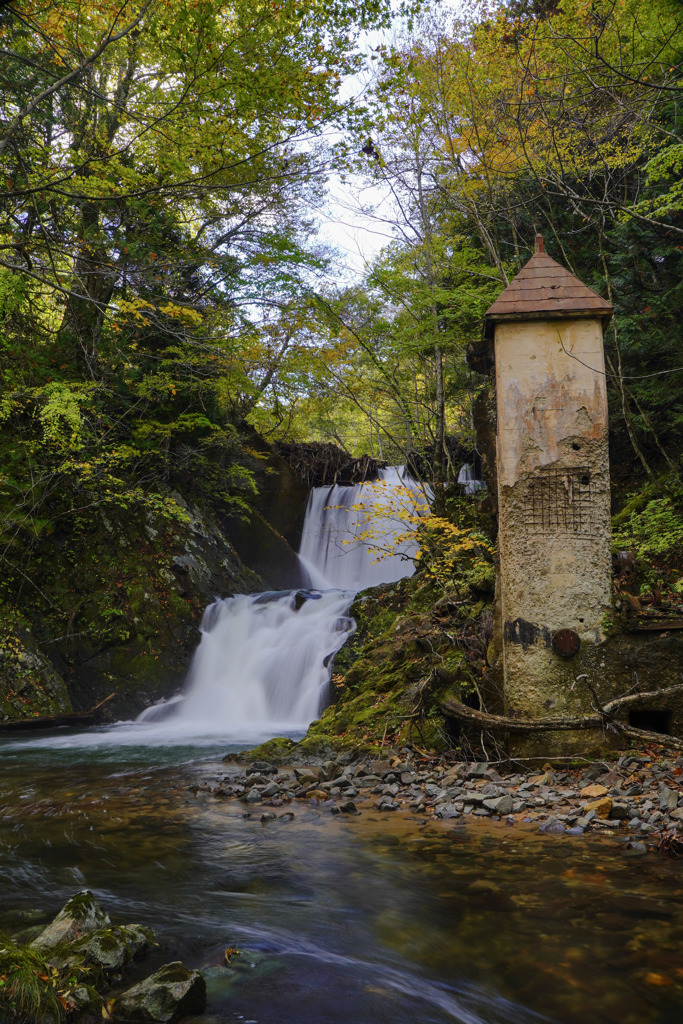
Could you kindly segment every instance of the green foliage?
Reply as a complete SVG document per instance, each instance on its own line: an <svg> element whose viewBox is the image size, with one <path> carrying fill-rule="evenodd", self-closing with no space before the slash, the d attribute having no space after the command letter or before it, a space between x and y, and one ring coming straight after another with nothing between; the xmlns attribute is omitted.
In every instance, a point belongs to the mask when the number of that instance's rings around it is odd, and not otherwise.
<svg viewBox="0 0 683 1024"><path fill-rule="evenodd" d="M680 576L683 572L683 486L680 479L673 477L658 486L659 495L638 501L634 509L627 508L617 519L618 524L613 535L613 546L614 550L627 549L633 550L637 558L647 561L660 576L672 581L672 576Z"/></svg>
<svg viewBox="0 0 683 1024"><path fill-rule="evenodd" d="M4 1020L18 1024L61 1024L76 1004L73 998L74 992L90 975L83 965L63 971L51 964L49 958L25 946L18 945L5 935L0 935L0 1009Z"/></svg>

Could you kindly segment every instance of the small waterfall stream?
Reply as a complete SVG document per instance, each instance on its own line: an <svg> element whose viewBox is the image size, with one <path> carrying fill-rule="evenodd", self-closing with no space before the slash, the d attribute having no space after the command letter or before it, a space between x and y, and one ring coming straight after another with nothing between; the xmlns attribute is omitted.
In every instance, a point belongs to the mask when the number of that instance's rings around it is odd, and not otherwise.
<svg viewBox="0 0 683 1024"><path fill-rule="evenodd" d="M348 612L356 592L371 586L396 581L414 572L412 556L417 551L408 517L423 514L427 504L423 490L401 467L382 470L379 480L358 485L313 488L310 493L301 543L300 558L307 589L234 596L208 606L201 626L202 636L183 695L145 710L137 719L161 739L195 735L232 737L250 741L274 735L302 733L319 714L327 693L333 656L356 627Z"/></svg>
<svg viewBox="0 0 683 1024"><path fill-rule="evenodd" d="M299 555L309 576L308 585L344 588L355 592L384 583L394 582L414 573L413 558L417 548L408 519L424 512L426 505L425 493L419 484L400 467L391 467L380 471L379 480L353 486L315 487L310 493Z"/></svg>

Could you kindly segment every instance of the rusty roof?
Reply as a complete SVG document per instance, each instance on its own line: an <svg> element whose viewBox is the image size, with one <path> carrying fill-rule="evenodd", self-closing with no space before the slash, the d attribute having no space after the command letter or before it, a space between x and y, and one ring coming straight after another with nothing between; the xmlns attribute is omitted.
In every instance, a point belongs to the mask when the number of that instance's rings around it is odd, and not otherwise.
<svg viewBox="0 0 683 1024"><path fill-rule="evenodd" d="M545 316L557 317L588 316L592 314L607 319L614 310L610 303L580 281L544 252L543 237L537 234L535 253L505 290L485 313L488 334L494 322L509 319L520 320Z"/></svg>

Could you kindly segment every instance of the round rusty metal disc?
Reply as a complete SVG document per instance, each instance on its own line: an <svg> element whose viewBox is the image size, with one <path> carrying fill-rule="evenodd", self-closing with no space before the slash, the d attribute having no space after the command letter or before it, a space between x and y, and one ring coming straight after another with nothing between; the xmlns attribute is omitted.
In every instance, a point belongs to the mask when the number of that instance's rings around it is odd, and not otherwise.
<svg viewBox="0 0 683 1024"><path fill-rule="evenodd" d="M566 628L556 631L552 638L552 648L555 653L564 658L570 658L576 655L580 648L580 639L576 631Z"/></svg>

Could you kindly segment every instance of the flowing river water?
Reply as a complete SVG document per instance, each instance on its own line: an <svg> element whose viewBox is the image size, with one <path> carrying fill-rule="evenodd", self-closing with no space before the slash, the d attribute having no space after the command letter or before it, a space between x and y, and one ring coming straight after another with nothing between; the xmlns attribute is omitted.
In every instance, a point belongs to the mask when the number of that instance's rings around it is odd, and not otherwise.
<svg viewBox="0 0 683 1024"><path fill-rule="evenodd" d="M116 923L139 921L157 929L162 947L140 969L177 959L209 971L209 1003L204 1024L250 1021L260 1024L422 1024L448 1022L514 1024L542 1019L575 1024L679 1024L683 1005L683 893L680 864L651 855L631 860L613 839L539 835L522 826L421 822L401 814L383 815L369 807L359 817L331 816L327 808L296 803L277 812L286 816L262 824L259 812L245 818L245 805L192 791L207 781L214 784L232 769L217 760L218 749L80 746L63 736L57 748L53 739L3 742L0 760L0 929L12 932L51 917L75 890L91 887ZM226 946L243 950L228 969L221 969Z"/></svg>
<svg viewBox="0 0 683 1024"><path fill-rule="evenodd" d="M267 735L302 730L319 709L332 654L352 627L346 613L354 592L366 585L367 557L354 568L337 562L341 548L325 523L340 518L339 489L312 496L309 508L326 526L308 539L308 585L330 589L229 599L208 609L201 643L184 699L151 710L140 721L79 734L65 730L31 739L0 739L0 930L14 934L49 920L77 889L92 888L115 923L138 922L157 929L160 948L140 966L140 976L175 958L206 971L210 998L203 1024L526 1024L542 1020L573 1024L679 1024L683 1016L683 875L680 864L651 855L633 860L613 838L540 835L523 825L426 821L399 813L382 815L369 804L358 817L332 816L328 808L297 801L267 823L243 804L211 796L210 788L235 769L220 758ZM385 578L398 579L406 570L400 559L384 561ZM355 529L343 520L344 538L353 539ZM225 948L241 950L225 965Z"/></svg>

